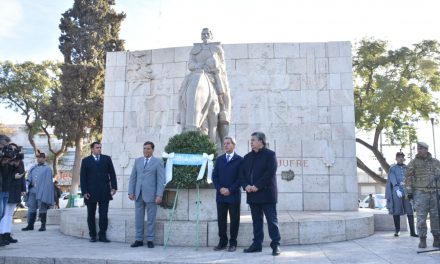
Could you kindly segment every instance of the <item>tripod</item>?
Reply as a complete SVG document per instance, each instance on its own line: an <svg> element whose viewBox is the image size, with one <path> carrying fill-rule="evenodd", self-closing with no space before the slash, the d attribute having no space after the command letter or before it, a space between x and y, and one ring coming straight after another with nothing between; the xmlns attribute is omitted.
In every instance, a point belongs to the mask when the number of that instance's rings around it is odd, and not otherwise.
<svg viewBox="0 0 440 264"><path fill-rule="evenodd" d="M432 179L428 185L428 187L430 187L435 183L436 196L436 200L438 213L438 223L440 229L440 201L439 186L438 182L440 181L440 175L437 175ZM423 253L431 252L440 251L440 248L436 249L420 251L417 251L418 254Z"/></svg>

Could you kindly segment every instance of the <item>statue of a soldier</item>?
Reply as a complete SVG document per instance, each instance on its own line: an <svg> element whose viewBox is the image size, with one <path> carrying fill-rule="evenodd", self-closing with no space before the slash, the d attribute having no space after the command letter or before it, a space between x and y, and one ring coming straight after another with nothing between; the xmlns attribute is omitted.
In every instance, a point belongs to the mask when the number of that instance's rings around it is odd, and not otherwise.
<svg viewBox="0 0 440 264"><path fill-rule="evenodd" d="M190 57L188 63L188 68L190 72L186 77L182 84L180 95L179 106L180 114L178 122L182 125L183 131L193 130L198 129L209 134L212 134L205 130L216 130L218 138L215 139L210 135L214 142L219 142L224 136L228 135L231 107L231 101L225 65L224 54L223 50L219 42L212 42L212 32L207 28L203 28L201 35L202 43L195 43L190 52ZM210 128L208 124L205 128L203 122L199 122L201 118L192 118L193 113L187 112L191 109L195 109L191 104L196 104L204 103L205 97L200 93L208 93L206 86L204 92L198 91L194 92L195 96L185 96L193 90L198 90L193 86L202 86L200 79L207 79L208 86L212 87L215 92L214 99L218 105L219 110L215 111L215 107L202 107L200 117L205 117L209 120L209 111L216 112L216 128ZM195 102L190 102L192 100Z"/></svg>

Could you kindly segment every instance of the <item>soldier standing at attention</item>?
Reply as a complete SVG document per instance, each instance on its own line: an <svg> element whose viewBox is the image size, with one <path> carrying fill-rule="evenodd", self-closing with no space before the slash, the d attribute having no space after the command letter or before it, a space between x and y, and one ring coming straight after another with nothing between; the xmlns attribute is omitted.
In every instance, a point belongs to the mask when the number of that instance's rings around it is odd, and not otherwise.
<svg viewBox="0 0 440 264"><path fill-rule="evenodd" d="M417 142L417 154L413 160L408 164L406 174L405 183L407 190L409 199L413 198L415 203L415 209L417 213L417 229L420 239L419 248L426 248L427 225L426 222L428 214L430 214L430 222L431 232L434 238L433 247L440 247L440 232L438 218L439 218L437 206L435 187L432 182L436 174L440 173L440 161L432 157L431 153L428 152L428 145L423 142Z"/></svg>

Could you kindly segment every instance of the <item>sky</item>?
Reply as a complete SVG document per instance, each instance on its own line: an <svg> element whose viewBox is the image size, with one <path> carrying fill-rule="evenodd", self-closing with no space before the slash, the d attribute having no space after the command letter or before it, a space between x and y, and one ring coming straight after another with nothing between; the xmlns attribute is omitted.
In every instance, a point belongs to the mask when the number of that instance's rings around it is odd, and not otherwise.
<svg viewBox="0 0 440 264"><path fill-rule="evenodd" d="M350 41L354 43L365 37L371 37L388 40L393 48L410 45L426 39L435 39L440 41L440 17L437 12L440 8L440 1L436 0L224 0L220 1L208 0L116 0L115 10L127 13L127 18L123 21L120 36L125 42L125 48L131 51L170 47L189 46L199 41L201 28L207 27L211 29L215 39L225 44L240 43ZM0 0L0 61L10 60L14 62L53 60L63 60L58 48L59 26L61 14L73 5L73 0ZM21 123L24 119L18 114L6 109L0 105L0 123Z"/></svg>

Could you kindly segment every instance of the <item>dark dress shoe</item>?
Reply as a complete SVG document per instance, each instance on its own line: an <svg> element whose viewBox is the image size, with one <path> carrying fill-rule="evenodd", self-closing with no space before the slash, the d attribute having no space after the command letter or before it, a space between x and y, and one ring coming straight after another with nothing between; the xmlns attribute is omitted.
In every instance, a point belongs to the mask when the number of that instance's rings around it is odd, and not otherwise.
<svg viewBox="0 0 440 264"><path fill-rule="evenodd" d="M99 239L97 239L101 242L108 243L111 241L109 240L105 237L99 237Z"/></svg>
<svg viewBox="0 0 440 264"><path fill-rule="evenodd" d="M219 251L223 250L227 248L227 244L223 244L219 243L218 245L214 247L214 251Z"/></svg>
<svg viewBox="0 0 440 264"><path fill-rule="evenodd" d="M130 247L138 247L143 246L143 241L137 241L137 240L132 244L131 243Z"/></svg>
<svg viewBox="0 0 440 264"><path fill-rule="evenodd" d="M243 250L244 253L249 253L260 252L262 251L262 247L260 246L252 245L248 248Z"/></svg>
<svg viewBox="0 0 440 264"><path fill-rule="evenodd" d="M228 249L228 252L232 252L236 251L236 246L234 245L230 245Z"/></svg>
<svg viewBox="0 0 440 264"><path fill-rule="evenodd" d="M280 250L279 246L277 246L273 248L272 254L273 256L277 256L281 254L281 250Z"/></svg>
<svg viewBox="0 0 440 264"><path fill-rule="evenodd" d="M89 240L89 242L97 242L97 241L96 237L91 237Z"/></svg>
<svg viewBox="0 0 440 264"><path fill-rule="evenodd" d="M148 241L147 243L147 247L150 248L154 248L155 247L153 242L152 241Z"/></svg>
<svg viewBox="0 0 440 264"><path fill-rule="evenodd" d="M396 237L398 237L400 234L400 232L395 232L394 235Z"/></svg>
<svg viewBox="0 0 440 264"><path fill-rule="evenodd" d="M414 233L409 236L413 237L420 237L416 234Z"/></svg>

